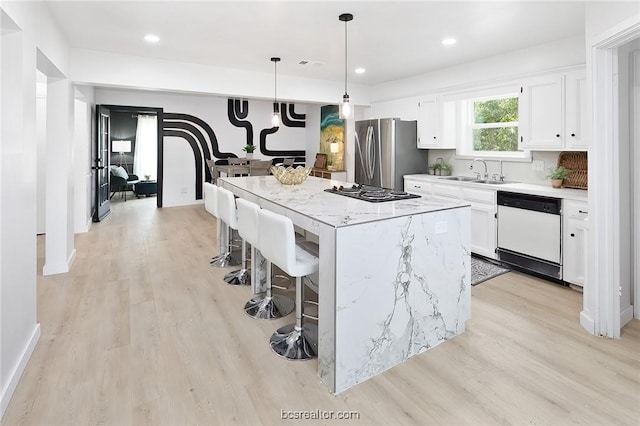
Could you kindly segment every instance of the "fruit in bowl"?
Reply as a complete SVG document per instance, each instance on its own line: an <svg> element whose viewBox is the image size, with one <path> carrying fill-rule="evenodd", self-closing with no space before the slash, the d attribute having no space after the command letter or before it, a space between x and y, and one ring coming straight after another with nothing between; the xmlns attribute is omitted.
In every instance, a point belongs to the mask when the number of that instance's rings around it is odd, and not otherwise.
<svg viewBox="0 0 640 426"><path fill-rule="evenodd" d="M271 166L271 172L281 184L290 185L300 184L304 182L309 175L312 169L311 167L305 167L299 166L295 168L291 167L277 166Z"/></svg>

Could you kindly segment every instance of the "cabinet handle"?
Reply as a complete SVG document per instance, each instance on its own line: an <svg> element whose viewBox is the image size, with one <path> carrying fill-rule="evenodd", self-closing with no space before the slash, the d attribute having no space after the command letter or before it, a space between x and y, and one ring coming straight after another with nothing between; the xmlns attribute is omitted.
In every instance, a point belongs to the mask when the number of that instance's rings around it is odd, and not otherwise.
<svg viewBox="0 0 640 426"><path fill-rule="evenodd" d="M575 137L576 136L575 133L571 133L571 137Z"/></svg>
<svg viewBox="0 0 640 426"><path fill-rule="evenodd" d="M434 141L436 139L438 138L435 136L433 136Z"/></svg>
<svg viewBox="0 0 640 426"><path fill-rule="evenodd" d="M422 187L418 185L414 185L414 188L418 188L418 189Z"/></svg>
<svg viewBox="0 0 640 426"><path fill-rule="evenodd" d="M579 210L578 212L584 214L588 214L588 211Z"/></svg>
<svg viewBox="0 0 640 426"><path fill-rule="evenodd" d="M575 237L575 234L573 233L570 234L571 237Z"/></svg>
<svg viewBox="0 0 640 426"><path fill-rule="evenodd" d="M559 138L560 136L560 134L556 134L556 137Z"/></svg>

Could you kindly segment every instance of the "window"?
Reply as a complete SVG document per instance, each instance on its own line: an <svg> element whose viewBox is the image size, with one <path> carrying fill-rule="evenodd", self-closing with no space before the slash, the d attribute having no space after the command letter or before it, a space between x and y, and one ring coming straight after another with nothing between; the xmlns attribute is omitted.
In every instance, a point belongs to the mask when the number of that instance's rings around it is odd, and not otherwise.
<svg viewBox="0 0 640 426"><path fill-rule="evenodd" d="M505 97L497 99L475 100L470 104L473 109L471 116L473 120L470 124L473 146L473 151L518 151L518 97Z"/></svg>
<svg viewBox="0 0 640 426"><path fill-rule="evenodd" d="M457 152L458 156L493 158L500 159L507 158L516 160L521 159L525 160L530 158L530 153L519 148L519 88L509 87L503 87L466 94L459 97L459 111L460 135Z"/></svg>

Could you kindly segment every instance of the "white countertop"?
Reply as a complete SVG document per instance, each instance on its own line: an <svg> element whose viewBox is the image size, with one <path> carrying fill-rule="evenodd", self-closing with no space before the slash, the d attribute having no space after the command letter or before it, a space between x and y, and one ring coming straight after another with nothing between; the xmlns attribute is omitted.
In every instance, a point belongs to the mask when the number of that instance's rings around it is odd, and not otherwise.
<svg viewBox="0 0 640 426"><path fill-rule="evenodd" d="M306 181L299 185L284 185L278 182L274 176L255 176L253 177L239 177L219 178L219 185L223 187L230 185L276 204L295 211L322 223L335 227L345 226L389 219L397 217L412 215L468 206L470 203L429 199L424 197L405 200L372 203L323 191L337 185L351 186L351 183L309 176Z"/></svg>
<svg viewBox="0 0 640 426"><path fill-rule="evenodd" d="M557 189L550 186L552 185L542 185L522 183L488 184L484 184L444 179L444 177L425 174L415 174L413 175L405 175L404 178L428 182L454 185L480 189L489 189L499 191L506 191L553 197L587 202L588 198L588 191L579 189L561 188Z"/></svg>

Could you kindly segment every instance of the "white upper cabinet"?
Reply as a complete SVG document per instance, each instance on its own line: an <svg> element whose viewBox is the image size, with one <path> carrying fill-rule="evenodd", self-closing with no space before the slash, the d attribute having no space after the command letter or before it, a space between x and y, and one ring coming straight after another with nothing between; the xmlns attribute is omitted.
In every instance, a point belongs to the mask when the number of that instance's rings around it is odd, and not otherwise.
<svg viewBox="0 0 640 426"><path fill-rule="evenodd" d="M418 104L417 144L418 148L427 148L452 149L456 148L456 102L447 100L437 96L430 96L421 100Z"/></svg>
<svg viewBox="0 0 640 426"><path fill-rule="evenodd" d="M536 150L564 149L563 112L563 76L552 75L530 79L523 87L520 103L520 118L521 134L520 148Z"/></svg>
<svg viewBox="0 0 640 426"><path fill-rule="evenodd" d="M521 133L520 148L535 150L587 150L588 146L587 95L587 85L585 69L572 71L529 79L524 85L520 101Z"/></svg>
<svg viewBox="0 0 640 426"><path fill-rule="evenodd" d="M588 138L587 101L587 83L585 70L578 70L567 73L565 77L566 97L565 149L587 150L588 146Z"/></svg>

